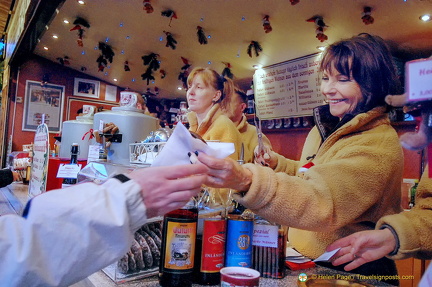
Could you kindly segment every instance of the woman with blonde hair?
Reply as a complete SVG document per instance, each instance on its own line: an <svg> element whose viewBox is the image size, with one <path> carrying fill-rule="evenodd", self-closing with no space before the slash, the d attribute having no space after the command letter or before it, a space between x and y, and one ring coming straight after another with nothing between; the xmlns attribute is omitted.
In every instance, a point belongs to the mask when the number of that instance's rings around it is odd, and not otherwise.
<svg viewBox="0 0 432 287"><path fill-rule="evenodd" d="M231 120L222 112L221 107L222 102L230 102L225 100L226 96L231 94L235 87L231 79L220 76L215 70L208 68L201 68L199 67L192 70L187 80L188 89L187 94L187 98L188 106L190 111L187 116L190 126L190 131L195 132L205 140L210 141L230 142L235 144L235 153L230 157L237 161L239 158L241 141L240 134Z"/></svg>

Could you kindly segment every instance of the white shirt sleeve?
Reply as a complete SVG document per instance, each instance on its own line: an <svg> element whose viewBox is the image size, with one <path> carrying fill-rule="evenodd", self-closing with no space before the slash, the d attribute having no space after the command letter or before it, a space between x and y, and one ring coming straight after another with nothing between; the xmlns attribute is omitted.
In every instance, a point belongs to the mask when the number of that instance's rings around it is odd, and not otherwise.
<svg viewBox="0 0 432 287"><path fill-rule="evenodd" d="M111 179L101 185L90 183L79 184L65 189L49 191L32 199L27 218L14 215L0 216L0 286L67 286L83 279L95 272L116 261L126 253L130 246L134 232L146 222L146 209L140 193L141 187L132 180L122 183L115 179Z"/></svg>

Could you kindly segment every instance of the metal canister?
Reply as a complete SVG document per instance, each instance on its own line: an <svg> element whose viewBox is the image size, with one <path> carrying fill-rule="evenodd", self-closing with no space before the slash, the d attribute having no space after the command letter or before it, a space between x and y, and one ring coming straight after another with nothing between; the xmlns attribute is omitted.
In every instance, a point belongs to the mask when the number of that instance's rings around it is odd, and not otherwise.
<svg viewBox="0 0 432 287"><path fill-rule="evenodd" d="M252 267L252 246L253 224L253 219L246 219L238 215L229 215L227 222L226 251L225 249L225 267L239 266L244 267Z"/></svg>

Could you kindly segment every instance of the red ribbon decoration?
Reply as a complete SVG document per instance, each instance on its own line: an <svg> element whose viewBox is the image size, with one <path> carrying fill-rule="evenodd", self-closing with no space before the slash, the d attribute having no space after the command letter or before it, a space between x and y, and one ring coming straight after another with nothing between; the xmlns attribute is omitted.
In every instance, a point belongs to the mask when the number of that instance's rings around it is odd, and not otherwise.
<svg viewBox="0 0 432 287"><path fill-rule="evenodd" d="M83 135L82 140L84 140L87 134L91 134L89 136L89 140L93 138L94 138L93 129L91 129Z"/></svg>

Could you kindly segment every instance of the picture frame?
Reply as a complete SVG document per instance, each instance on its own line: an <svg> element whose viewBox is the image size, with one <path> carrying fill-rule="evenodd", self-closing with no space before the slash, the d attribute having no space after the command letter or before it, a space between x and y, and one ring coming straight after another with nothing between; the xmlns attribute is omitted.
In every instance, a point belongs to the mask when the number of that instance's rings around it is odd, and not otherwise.
<svg viewBox="0 0 432 287"><path fill-rule="evenodd" d="M63 111L65 92L65 86L50 84L43 84L40 82L27 80L26 84L23 115L22 130L25 131L35 131L42 121L42 115L45 114L45 122L47 125L50 133L56 133L60 132L62 123Z"/></svg>
<svg viewBox="0 0 432 287"><path fill-rule="evenodd" d="M74 81L74 91L73 95L76 96L86 97L93 98L99 98L99 96L100 82L98 81L80 78L75 78Z"/></svg>

